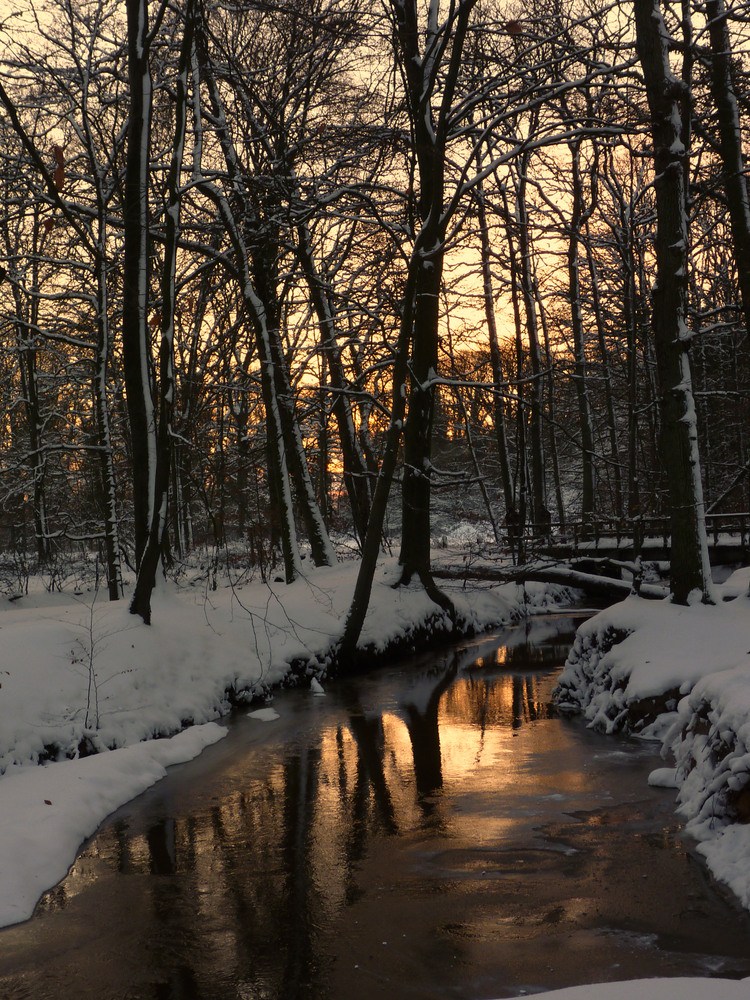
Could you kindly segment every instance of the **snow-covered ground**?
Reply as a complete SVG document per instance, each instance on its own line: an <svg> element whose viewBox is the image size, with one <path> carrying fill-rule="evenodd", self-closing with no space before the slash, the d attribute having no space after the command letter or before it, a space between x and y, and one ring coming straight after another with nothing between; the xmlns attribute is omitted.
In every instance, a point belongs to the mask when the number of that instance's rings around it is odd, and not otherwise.
<svg viewBox="0 0 750 1000"><path fill-rule="evenodd" d="M40 895L64 876L80 845L109 813L159 779L167 765L190 759L227 732L215 721L226 715L234 702L261 698L289 677L292 661L308 663L298 680L314 689L333 641L341 632L358 565L353 562L315 571L293 585L252 583L240 589L202 577L193 587L162 584L153 601L153 625L146 626L128 612L127 601L112 604L92 593L35 593L0 603L0 927L29 918ZM439 629L443 614L419 586L395 590L389 585L396 572L394 561L383 560L360 644L382 650L430 623ZM465 621L478 630L520 618L526 598L541 605L565 593L564 589L530 584L525 592L514 584L465 590L459 582L446 587Z"/></svg>
<svg viewBox="0 0 750 1000"><path fill-rule="evenodd" d="M747 1000L750 995L750 979L740 980L681 978L677 977L670 979L651 979L590 985L553 991L535 995L538 1000L599 1000Z"/></svg>
<svg viewBox="0 0 750 1000"><path fill-rule="evenodd" d="M665 601L650 601L632 597L603 611L580 628L558 685L558 705L562 710L581 711L590 724L610 732L621 729L662 740L666 766L652 773L651 784L677 788L678 809L715 877L730 886L745 907L750 907L750 647L750 570L743 568L718 588L722 601L715 606L680 607Z"/></svg>

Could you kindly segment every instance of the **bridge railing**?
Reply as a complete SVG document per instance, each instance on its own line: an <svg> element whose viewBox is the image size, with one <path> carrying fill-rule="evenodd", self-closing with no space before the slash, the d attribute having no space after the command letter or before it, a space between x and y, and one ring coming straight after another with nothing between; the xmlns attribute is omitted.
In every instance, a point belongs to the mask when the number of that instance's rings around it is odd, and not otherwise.
<svg viewBox="0 0 750 1000"><path fill-rule="evenodd" d="M566 546L575 550L597 548L599 544L614 541L618 544L637 539L642 543L646 539L659 539L665 548L669 548L671 532L670 518L666 517L619 518L603 516L599 516L588 521L567 521L563 524L555 520L542 524L527 523L521 537L518 531L509 534L509 541L522 542L525 549L531 551L536 547L547 545ZM735 546L739 540L739 548L750 551L750 512L706 514L706 524L710 542L718 547L722 536L730 535Z"/></svg>
<svg viewBox="0 0 750 1000"><path fill-rule="evenodd" d="M707 527L715 544L719 545L719 538L721 534L739 535L741 547L745 549L750 541L750 513L746 512L728 514L706 514Z"/></svg>

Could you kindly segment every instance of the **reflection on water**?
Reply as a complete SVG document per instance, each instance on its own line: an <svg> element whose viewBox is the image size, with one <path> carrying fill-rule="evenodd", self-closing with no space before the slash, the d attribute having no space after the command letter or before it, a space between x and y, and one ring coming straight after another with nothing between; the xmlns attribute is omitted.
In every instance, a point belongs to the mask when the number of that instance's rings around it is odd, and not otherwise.
<svg viewBox="0 0 750 1000"><path fill-rule="evenodd" d="M572 638L574 621L552 617L394 669L330 685L325 700L296 691L275 700L281 719L269 725L239 716L227 739L123 809L82 852L66 880L43 898L33 921L0 934L0 994L4 997L231 998L377 997L398 983L398 996L511 996L522 990L646 974L750 973L745 954L749 923L711 888L676 836L667 797L646 788L645 776L653 763L650 749L597 736L555 717L549 695ZM675 883L686 899L664 899L662 885ZM657 863L667 883L648 881ZM724 931L730 913L739 943ZM717 932L709 942L705 915Z"/></svg>

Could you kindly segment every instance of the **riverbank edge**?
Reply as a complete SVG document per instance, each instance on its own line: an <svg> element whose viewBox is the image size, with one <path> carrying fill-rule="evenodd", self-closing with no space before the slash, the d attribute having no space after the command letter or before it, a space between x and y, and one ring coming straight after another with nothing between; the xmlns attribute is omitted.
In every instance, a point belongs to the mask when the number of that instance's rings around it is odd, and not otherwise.
<svg viewBox="0 0 750 1000"><path fill-rule="evenodd" d="M608 733L621 732L662 743L662 756L675 765L652 772L650 784L676 789L676 812L686 820L685 829L717 879L728 884L745 908L750 908L750 640L746 624L750 619L750 599L745 592L716 605L681 608L666 602L645 601L633 596L599 613L580 627L553 695L559 712L583 715L589 726Z"/></svg>
<svg viewBox="0 0 750 1000"><path fill-rule="evenodd" d="M274 691L286 685L310 686L312 696L327 675L326 659L338 641L356 570L353 564L311 572L307 579L289 587L210 590L164 587L155 595L153 624L146 626L129 614L125 602L97 604L95 596L80 600L69 595L39 593L0 609L0 636L4 658L0 676L0 807L0 928L29 919L39 898L64 877L82 845L113 812L164 776L168 766L190 760L229 731L220 721L238 706L271 699ZM384 560L377 582L377 593L362 636L363 666L383 665L450 640L508 627L530 615L572 605L577 596L570 588L537 584L476 588L457 584L451 596L458 609L460 630L418 587L393 589L394 565ZM87 685L93 678L99 685L98 696L87 701ZM95 710L100 727L90 725Z"/></svg>
<svg viewBox="0 0 750 1000"><path fill-rule="evenodd" d="M294 585L218 589L205 595L190 588L164 587L155 595L153 624L146 626L129 613L125 602L109 603L57 594L17 602L0 613L4 668L0 673L0 781L8 767L52 763L118 749L150 739L168 738L193 726L223 718L235 707L273 698L274 689L325 680L332 668L356 572L356 563L315 571ZM488 587L455 585L450 595L458 613L455 621L429 599L421 587L393 588L391 560L384 560L355 660L347 665L351 672L373 668L443 644L516 623L529 614L573 604L578 593L562 585L509 583Z"/></svg>

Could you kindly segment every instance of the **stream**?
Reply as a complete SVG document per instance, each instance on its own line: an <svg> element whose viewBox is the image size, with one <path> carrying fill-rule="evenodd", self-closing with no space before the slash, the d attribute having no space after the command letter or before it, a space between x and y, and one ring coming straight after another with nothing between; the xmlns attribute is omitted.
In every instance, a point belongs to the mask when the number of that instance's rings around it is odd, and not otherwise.
<svg viewBox="0 0 750 1000"><path fill-rule="evenodd" d="M0 931L0 997L4 1000L368 1000L378 998L485 1000L522 995L574 984L655 976L750 976L750 916L706 873L674 815L674 792L647 787L649 771L664 764L654 744L593 733L578 719L559 718L550 697L581 616L557 614L359 676L328 682L325 697L300 690L280 692L260 718L255 706L234 713L227 737L113 814L81 851L67 878L42 898L31 921Z"/></svg>

